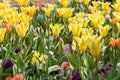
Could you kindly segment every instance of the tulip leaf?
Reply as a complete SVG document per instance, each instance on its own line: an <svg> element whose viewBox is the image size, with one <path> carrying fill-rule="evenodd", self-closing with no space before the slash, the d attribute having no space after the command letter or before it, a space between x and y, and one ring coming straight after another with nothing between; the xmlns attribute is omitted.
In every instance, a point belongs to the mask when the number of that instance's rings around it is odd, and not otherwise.
<svg viewBox="0 0 120 80"><path fill-rule="evenodd" d="M52 72L60 70L60 67L57 65L55 65L48 68L48 74L50 74Z"/></svg>

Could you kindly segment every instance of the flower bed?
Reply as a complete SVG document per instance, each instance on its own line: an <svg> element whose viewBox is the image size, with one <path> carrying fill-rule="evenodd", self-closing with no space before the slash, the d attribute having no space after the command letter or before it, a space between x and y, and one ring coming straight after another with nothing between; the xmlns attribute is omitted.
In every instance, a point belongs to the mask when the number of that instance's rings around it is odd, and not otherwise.
<svg viewBox="0 0 120 80"><path fill-rule="evenodd" d="M36 5L32 4L28 5L28 0L15 0L19 4L14 7L9 7L9 0L3 0L4 3L0 3L0 61L0 80L105 80L119 80L120 78L120 48L120 1L118 0L112 2L112 3L104 1L79 0L78 1L74 0L70 2L69 0L58 0L58 3L54 4L49 4L41 5L43 4ZM37 4L37 0L36 0L35 4Z"/></svg>

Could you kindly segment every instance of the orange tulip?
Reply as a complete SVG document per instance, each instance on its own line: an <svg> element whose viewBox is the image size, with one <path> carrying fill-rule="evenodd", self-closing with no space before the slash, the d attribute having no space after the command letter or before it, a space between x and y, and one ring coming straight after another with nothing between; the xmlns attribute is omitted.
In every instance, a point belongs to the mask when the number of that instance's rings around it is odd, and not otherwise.
<svg viewBox="0 0 120 80"><path fill-rule="evenodd" d="M12 25L8 23L3 23L3 28L5 28L7 33L11 32L12 28Z"/></svg>
<svg viewBox="0 0 120 80"><path fill-rule="evenodd" d="M116 18L113 18L112 20L112 24L116 24L117 21Z"/></svg>
<svg viewBox="0 0 120 80"><path fill-rule="evenodd" d="M12 78L11 77L7 77L6 80L12 80Z"/></svg>
<svg viewBox="0 0 120 80"><path fill-rule="evenodd" d="M120 45L120 38L116 39L112 38L110 40L110 44L111 44L113 48L119 47Z"/></svg>
<svg viewBox="0 0 120 80"><path fill-rule="evenodd" d="M23 80L23 78L22 74L16 74L13 78L13 80Z"/></svg>
<svg viewBox="0 0 120 80"><path fill-rule="evenodd" d="M23 78L22 74L17 74L13 77L6 77L6 80L23 80Z"/></svg>

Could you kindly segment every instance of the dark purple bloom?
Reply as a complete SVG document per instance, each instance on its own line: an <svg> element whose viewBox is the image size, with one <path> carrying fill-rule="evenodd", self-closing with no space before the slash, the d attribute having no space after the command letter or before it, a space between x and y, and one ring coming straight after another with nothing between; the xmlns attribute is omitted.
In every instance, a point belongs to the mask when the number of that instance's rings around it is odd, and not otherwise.
<svg viewBox="0 0 120 80"><path fill-rule="evenodd" d="M72 80L81 80L80 73L77 71L73 71L72 74Z"/></svg>
<svg viewBox="0 0 120 80"><path fill-rule="evenodd" d="M112 65L111 64L106 68L101 70L104 76L108 73L108 71L112 70Z"/></svg>
<svg viewBox="0 0 120 80"><path fill-rule="evenodd" d="M64 49L63 52L68 52L70 50L70 46L71 45L68 44L64 45Z"/></svg>
<svg viewBox="0 0 120 80"><path fill-rule="evenodd" d="M69 44L72 45L73 37L71 37L69 41Z"/></svg>
<svg viewBox="0 0 120 80"><path fill-rule="evenodd" d="M107 74L107 73L106 69L103 69L101 70L104 76Z"/></svg>
<svg viewBox="0 0 120 80"><path fill-rule="evenodd" d="M105 69L108 71L112 70L112 65L110 65Z"/></svg>
<svg viewBox="0 0 120 80"><path fill-rule="evenodd" d="M20 48L16 48L15 52L16 54L20 52Z"/></svg>
<svg viewBox="0 0 120 80"><path fill-rule="evenodd" d="M10 59L7 59L7 60L4 66L4 70L8 69L9 67L13 66L13 64Z"/></svg>

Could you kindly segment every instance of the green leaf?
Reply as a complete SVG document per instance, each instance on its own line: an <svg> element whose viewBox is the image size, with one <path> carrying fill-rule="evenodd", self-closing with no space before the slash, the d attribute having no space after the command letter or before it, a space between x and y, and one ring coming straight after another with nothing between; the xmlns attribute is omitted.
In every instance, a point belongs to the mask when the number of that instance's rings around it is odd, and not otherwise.
<svg viewBox="0 0 120 80"><path fill-rule="evenodd" d="M52 72L60 70L60 67L57 65L55 65L48 68L48 74L50 74Z"/></svg>

